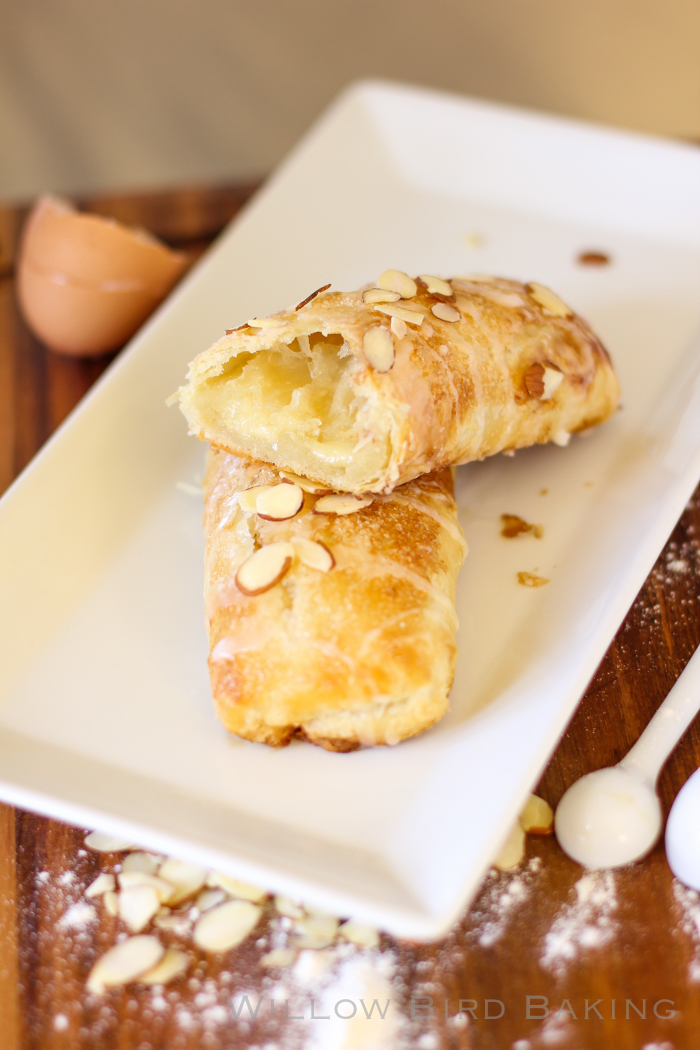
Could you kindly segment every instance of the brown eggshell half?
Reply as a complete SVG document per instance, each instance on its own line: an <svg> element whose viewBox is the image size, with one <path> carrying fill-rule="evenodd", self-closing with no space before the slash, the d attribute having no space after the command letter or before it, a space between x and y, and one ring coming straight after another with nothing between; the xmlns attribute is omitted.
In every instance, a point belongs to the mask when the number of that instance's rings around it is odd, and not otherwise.
<svg viewBox="0 0 700 1050"><path fill-rule="evenodd" d="M24 316L33 332L52 350L72 356L95 356L117 348L129 339L160 302L160 297L151 296L142 291L107 292L66 283L58 283L25 263L20 269L18 275L18 294Z"/></svg>
<svg viewBox="0 0 700 1050"><path fill-rule="evenodd" d="M28 218L23 234L18 265L18 288L20 303L29 326L48 346L59 352L82 356L96 355L120 346L134 333L167 293L187 266L187 256L171 250L144 232L130 229L109 219L77 212L70 203L57 198L47 197L39 201Z"/></svg>

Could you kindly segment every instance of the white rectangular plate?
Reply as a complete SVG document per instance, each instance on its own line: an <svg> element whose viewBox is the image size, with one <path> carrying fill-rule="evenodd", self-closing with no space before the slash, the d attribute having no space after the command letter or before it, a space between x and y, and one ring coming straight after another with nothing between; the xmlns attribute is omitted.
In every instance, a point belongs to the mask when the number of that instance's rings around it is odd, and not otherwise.
<svg viewBox="0 0 700 1050"><path fill-rule="evenodd" d="M143 330L6 495L0 506L0 794L8 801L204 863L409 937L434 937L445 931L472 895L700 476L700 342L700 150L411 88L373 83L353 87L330 109L250 206ZM183 380L188 361L229 327L299 300L320 284L355 288L388 267L445 275L490 272L548 283L589 320L610 348L621 378L624 409L606 427L566 448L545 447L460 468L456 492L471 551L459 582L459 663L449 716L432 731L399 747L337 755L297 742L281 752L231 739L217 722L209 695L202 602L201 500L186 490L200 480L204 449L164 400ZM544 525L544 539L500 537L500 515L506 511ZM589 269L575 263L584 248L609 252L612 265ZM516 584L518 570L536 571L551 583L535 591Z"/></svg>

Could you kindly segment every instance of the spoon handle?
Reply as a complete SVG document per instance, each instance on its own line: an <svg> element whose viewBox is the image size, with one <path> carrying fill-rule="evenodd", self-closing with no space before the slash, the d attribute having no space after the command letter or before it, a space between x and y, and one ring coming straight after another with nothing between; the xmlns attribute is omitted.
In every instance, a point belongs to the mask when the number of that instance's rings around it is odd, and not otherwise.
<svg viewBox="0 0 700 1050"><path fill-rule="evenodd" d="M698 647L678 679L638 740L618 766L644 777L651 783L655 782L664 763L700 709L700 647Z"/></svg>

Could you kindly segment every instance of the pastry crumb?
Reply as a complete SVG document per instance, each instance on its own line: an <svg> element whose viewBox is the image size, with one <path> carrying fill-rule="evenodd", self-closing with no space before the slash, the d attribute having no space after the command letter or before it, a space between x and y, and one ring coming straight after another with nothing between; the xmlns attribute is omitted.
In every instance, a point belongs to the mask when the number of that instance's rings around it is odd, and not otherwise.
<svg viewBox="0 0 700 1050"><path fill-rule="evenodd" d="M592 266L602 266L610 264L611 260L610 256L606 253L599 250L588 250L580 253L577 258L577 262L581 265Z"/></svg>
<svg viewBox="0 0 700 1050"><path fill-rule="evenodd" d="M544 526L537 524L530 524L517 515L507 514L501 514L501 518L503 525L500 534L506 538L514 538L521 534L532 532L536 538L541 539L544 534Z"/></svg>
<svg viewBox="0 0 700 1050"><path fill-rule="evenodd" d="M516 573L518 581L522 586L534 588L543 586L549 583L549 579L540 576L533 573L524 571Z"/></svg>

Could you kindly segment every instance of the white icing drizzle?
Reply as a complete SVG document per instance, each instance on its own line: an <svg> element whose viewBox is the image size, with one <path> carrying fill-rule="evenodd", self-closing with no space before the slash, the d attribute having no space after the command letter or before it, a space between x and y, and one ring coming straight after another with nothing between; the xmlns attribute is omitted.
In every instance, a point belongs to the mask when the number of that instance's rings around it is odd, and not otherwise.
<svg viewBox="0 0 700 1050"><path fill-rule="evenodd" d="M371 555L364 548L345 545L334 545L333 552L336 562L336 570L349 569L360 574L365 578L388 576L406 580L418 590L432 598L449 611L450 619L456 619L456 614L451 600L440 587L413 570L401 565L393 559L380 555Z"/></svg>
<svg viewBox="0 0 700 1050"><path fill-rule="evenodd" d="M391 501L409 506L428 516L443 528L456 541L463 547L466 547L466 542L459 528L454 522L424 501L411 495L395 491L386 497L375 497L375 502L387 502Z"/></svg>

